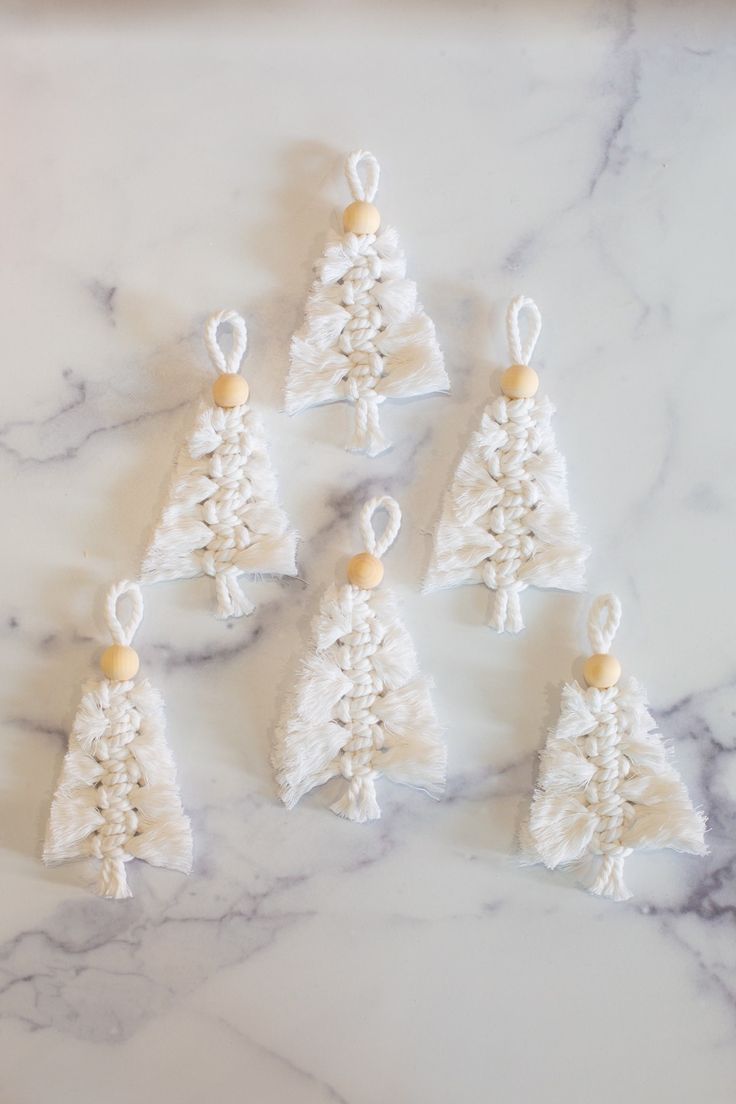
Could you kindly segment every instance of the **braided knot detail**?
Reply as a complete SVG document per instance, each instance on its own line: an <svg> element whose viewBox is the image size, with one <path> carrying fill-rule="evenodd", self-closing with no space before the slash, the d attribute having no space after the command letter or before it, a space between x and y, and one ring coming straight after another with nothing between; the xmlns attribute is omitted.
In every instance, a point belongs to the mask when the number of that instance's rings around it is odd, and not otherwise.
<svg viewBox="0 0 736 1104"><path fill-rule="evenodd" d="M360 252L341 281L341 302L350 315L339 337L338 347L348 360L344 379L345 397L355 405L353 448L362 448L367 444L371 451L381 451L384 443L378 420L377 406L383 398L374 389L384 370L384 360L376 345L376 338L384 323L383 313L374 296L374 288L382 273L382 260L372 248L365 252Z"/></svg>
<svg viewBox="0 0 736 1104"><path fill-rule="evenodd" d="M491 623L501 632L506 628L516 631L522 626L518 595L523 586L519 579L521 567L534 556L537 546L533 531L533 512L541 497L535 480L528 470L528 464L540 445L539 431L535 417L536 399L510 399L500 395L492 405L490 413L495 423L505 430L506 442L487 456L487 471L502 492L501 501L488 512L487 528L498 544L483 563L482 580L488 588L497 592Z"/></svg>
<svg viewBox="0 0 736 1104"><path fill-rule="evenodd" d="M140 728L141 716L127 696L133 686L132 682L105 682L100 685L100 703L107 721L107 728L94 746L94 756L102 771L97 787L97 808L104 820L90 838L90 854L102 861L100 873L100 889L105 896L128 896L123 864L132 858L126 846L139 829L136 796L142 784L140 768L130 748Z"/></svg>
<svg viewBox="0 0 736 1104"><path fill-rule="evenodd" d="M595 815L597 824L591 843L591 853L602 856L603 860L593 887L594 892L603 892L612 887L619 887L625 892L622 879L624 860L632 851L621 843L626 826L634 819L635 809L620 793L621 784L630 772L630 762L621 749L622 732L617 702L618 688L614 687L603 691L590 689L588 700L597 725L585 739L585 757L597 769L586 790L586 800L591 811Z"/></svg>
<svg viewBox="0 0 736 1104"><path fill-rule="evenodd" d="M237 408L223 410L218 429L222 442L209 458L208 477L217 485L214 493L204 501L201 507L202 519L212 532L212 537L202 552L203 573L213 576L229 567L237 553L251 545L251 534L242 519L242 511L253 495L250 480L244 478L244 468L250 456L242 409Z"/></svg>
<svg viewBox="0 0 736 1104"><path fill-rule="evenodd" d="M373 711L375 700L383 690L383 685L375 670L372 657L383 641L384 629L371 607L369 592L356 587L351 587L353 602L353 629L339 640L339 662L341 668L351 679L351 689L337 704L335 718L346 730L348 736L335 761L336 772L345 779L347 786L345 794L334 807L337 811L351 815L359 814L361 819L369 819L379 815L375 793L374 780L379 773L376 767L376 756L384 746L384 729Z"/></svg>

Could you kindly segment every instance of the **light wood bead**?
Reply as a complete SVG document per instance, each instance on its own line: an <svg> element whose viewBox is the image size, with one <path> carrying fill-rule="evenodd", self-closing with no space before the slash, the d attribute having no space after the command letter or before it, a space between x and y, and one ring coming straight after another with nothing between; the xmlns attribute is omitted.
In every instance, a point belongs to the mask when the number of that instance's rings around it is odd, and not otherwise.
<svg viewBox="0 0 736 1104"><path fill-rule="evenodd" d="M380 225L381 219L379 211L372 203L358 200L352 203L343 211L343 225L345 232L351 232L357 235L375 234Z"/></svg>
<svg viewBox="0 0 736 1104"><path fill-rule="evenodd" d="M103 673L108 679L116 681L126 681L133 678L139 670L139 658L135 650L130 646L118 644L113 644L106 649L101 656L100 665Z"/></svg>
<svg viewBox="0 0 736 1104"><path fill-rule="evenodd" d="M616 685L621 675L621 665L614 655L598 653L590 656L585 662L583 668L583 673L585 680L589 686L601 689L606 689Z"/></svg>
<svg viewBox="0 0 736 1104"><path fill-rule="evenodd" d="M504 394L508 397L517 399L534 397L539 387L539 378L535 370L528 365L514 364L503 373L501 380L501 387Z"/></svg>
<svg viewBox="0 0 736 1104"><path fill-rule="evenodd" d="M356 554L349 562L347 572L349 582L353 585L363 589L373 589L381 583L384 575L384 568L380 559L367 552Z"/></svg>
<svg viewBox="0 0 736 1104"><path fill-rule="evenodd" d="M249 386L246 380L238 373L221 373L213 384L212 391L214 401L219 407L230 408L241 405L247 402L249 395Z"/></svg>

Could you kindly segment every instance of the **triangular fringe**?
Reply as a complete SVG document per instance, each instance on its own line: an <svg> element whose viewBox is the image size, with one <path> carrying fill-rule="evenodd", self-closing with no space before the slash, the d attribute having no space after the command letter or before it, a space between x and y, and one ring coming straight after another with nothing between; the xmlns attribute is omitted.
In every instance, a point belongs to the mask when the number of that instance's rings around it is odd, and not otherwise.
<svg viewBox="0 0 736 1104"><path fill-rule="evenodd" d="M236 578L241 574L296 575L296 536L278 502L277 484L268 454L265 433L260 418L247 404L227 409L203 402L192 430L178 457L166 505L142 564L140 576L143 583L177 579L207 574L215 578L218 617L229 618L250 614L255 607L241 590Z"/></svg>
<svg viewBox="0 0 736 1104"><path fill-rule="evenodd" d="M585 562L590 550L580 542L577 521L569 506L564 460L556 449L550 422L554 409L547 398L509 399L502 395L490 402L460 461L445 500L435 536L432 560L424 585L425 591L458 585L484 583L493 593L489 606L488 624L498 631L519 632L523 627L519 592L529 585L578 591L584 588Z"/></svg>
<svg viewBox="0 0 736 1104"><path fill-rule="evenodd" d="M284 721L276 735L272 757L281 798L290 809L304 794L334 778L342 778L339 796L331 808L340 815L359 822L380 816L374 781L383 774L393 781L420 788L437 798L445 784L446 752L432 705L427 681L420 675L410 637L398 618L393 597L386 591L366 591L347 585L328 589L313 624L312 649L304 665Z"/></svg>
<svg viewBox="0 0 736 1104"><path fill-rule="evenodd" d="M694 854L706 854L704 816L692 804L645 703L644 691L632 678L608 690L581 687L577 682L563 686L560 718L541 753L539 775L526 832L527 850L551 869L564 865L584 866L584 878L591 892L622 901L630 896L623 879L624 858L635 849L668 847Z"/></svg>
<svg viewBox="0 0 736 1104"><path fill-rule="evenodd" d="M145 680L139 683L100 681L87 686L76 716L57 789L52 803L43 856L47 864L92 857L101 860L97 891L104 896L122 898L130 896L124 865L136 856L151 863L189 873L192 860L191 828L178 796L173 759L165 740L163 706L160 695Z"/></svg>
<svg viewBox="0 0 736 1104"><path fill-rule="evenodd" d="M404 398L449 390L449 381L432 322L418 303L415 283L405 278L406 264L394 229L387 229L378 235L332 234L316 267L316 278L309 295L302 329L293 336L284 407L289 415L318 404L346 401L354 404L353 431L348 448L376 456L388 447L379 424L378 407L385 399Z"/></svg>

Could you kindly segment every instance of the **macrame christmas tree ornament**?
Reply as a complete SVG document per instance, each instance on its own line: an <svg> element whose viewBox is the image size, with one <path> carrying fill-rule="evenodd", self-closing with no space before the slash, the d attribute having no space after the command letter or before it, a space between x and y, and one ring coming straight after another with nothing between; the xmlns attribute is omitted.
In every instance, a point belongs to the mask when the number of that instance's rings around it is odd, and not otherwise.
<svg viewBox="0 0 736 1104"><path fill-rule="evenodd" d="M340 794L331 809L340 815L358 823L380 817L374 782L382 775L395 782L416 786L437 798L445 786L446 751L432 705L427 680L420 675L411 639L398 617L393 595L379 588L383 575L382 557L398 535L401 518L399 506L391 497L372 499L362 508L360 524L365 550L349 560L347 584L329 587L313 625L312 650L304 665L286 723L278 731L272 757L281 798L289 809L308 791L338 777ZM375 534L372 515L383 508L389 518L380 538Z"/></svg>
<svg viewBox="0 0 736 1104"><path fill-rule="evenodd" d="M594 601L589 618L589 636L592 653L583 666L585 688L575 681L563 687L561 715L542 752L538 783L532 805L528 828L528 844L532 857L551 869L572 864L593 893L623 901L631 896L623 881L624 860L633 850L669 847L692 854L705 854L705 817L694 808L647 707L643 688L631 678L619 682L622 667L609 650L622 613L619 600L610 594Z"/></svg>
<svg viewBox="0 0 736 1104"><path fill-rule="evenodd" d="M308 298L304 326L291 340L291 366L287 381L285 407L290 415L313 405L344 401L353 404L353 434L347 448L376 456L388 447L379 426L378 406L387 399L401 399L450 389L433 323L418 303L416 285L406 277L406 261L393 228L380 229L381 217L373 203L379 180L379 165L373 154L358 150L347 157L345 173L354 200L343 212L343 233L333 233L316 268L316 277ZM365 167L365 183L358 174L361 164Z"/></svg>
<svg viewBox="0 0 736 1104"><path fill-rule="evenodd" d="M104 897L123 898L132 896L127 883L125 864L134 858L189 874L192 863L192 840L189 820L183 812L177 787L174 763L165 739L163 704L160 694L146 681L134 682L139 666L138 656L130 645L142 618L143 605L139 586L124 580L111 588L106 602L106 620L114 643L100 657L104 679L86 685L74 722L59 784L53 799L43 856L47 864L90 858L100 860L97 892ZM117 602L126 595L130 604L130 617L123 623L117 615Z"/></svg>
<svg viewBox="0 0 736 1104"><path fill-rule="evenodd" d="M564 460L557 450L550 422L555 409L546 397L538 395L538 376L529 363L541 330L541 315L534 301L522 296L511 302L507 317L508 339L512 363L501 378L502 393L489 404L460 461L445 501L436 534L431 564L424 590L481 582L492 592L488 623L498 631L519 632L523 627L519 594L529 585L577 591L583 589L585 561L590 551L580 541L577 522L568 501ZM528 339L523 344L519 329L520 312L526 311L532 323Z"/></svg>
<svg viewBox="0 0 736 1104"><path fill-rule="evenodd" d="M218 618L232 618L251 613L255 607L242 592L237 578L242 574L296 575L296 537L278 503L277 483L269 460L263 424L248 402L250 388L238 371L248 342L244 319L232 310L215 313L206 323L205 342L217 376L210 401L203 400L194 426L178 458L168 500L141 567L141 582L152 582L208 575L215 579ZM232 329L232 348L226 356L218 343L218 328L228 322Z"/></svg>

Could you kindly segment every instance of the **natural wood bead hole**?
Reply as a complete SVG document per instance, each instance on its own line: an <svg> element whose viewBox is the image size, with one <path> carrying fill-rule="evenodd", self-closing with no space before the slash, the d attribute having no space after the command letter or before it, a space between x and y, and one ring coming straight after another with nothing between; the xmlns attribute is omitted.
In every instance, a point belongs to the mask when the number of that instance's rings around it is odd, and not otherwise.
<svg viewBox="0 0 736 1104"><path fill-rule="evenodd" d="M103 674L109 679L115 681L127 681L135 676L139 669L139 658L135 650L130 646L118 644L113 644L106 649L101 656L100 663Z"/></svg>
<svg viewBox="0 0 736 1104"><path fill-rule="evenodd" d="M384 573L384 568L382 563L378 558L367 552L363 552L352 557L348 564L347 573L348 579L351 584L362 589L373 589L381 583Z"/></svg>
<svg viewBox="0 0 736 1104"><path fill-rule="evenodd" d="M601 689L607 689L617 684L621 675L621 665L614 655L598 653L592 655L586 659L583 668L583 674L586 682L589 686Z"/></svg>
<svg viewBox="0 0 736 1104"><path fill-rule="evenodd" d="M345 232L350 232L358 235L375 234L380 225L381 220L380 211L371 203L359 200L352 203L343 211L343 227Z"/></svg>
<svg viewBox="0 0 736 1104"><path fill-rule="evenodd" d="M537 392L539 385L539 378L535 370L528 365L515 364L509 367L503 374L501 380L501 388L504 394L508 397L517 399L533 397Z"/></svg>
<svg viewBox="0 0 736 1104"><path fill-rule="evenodd" d="M213 384L212 393L215 404L224 408L232 408L246 403L249 396L249 386L246 380L238 373L221 373Z"/></svg>

